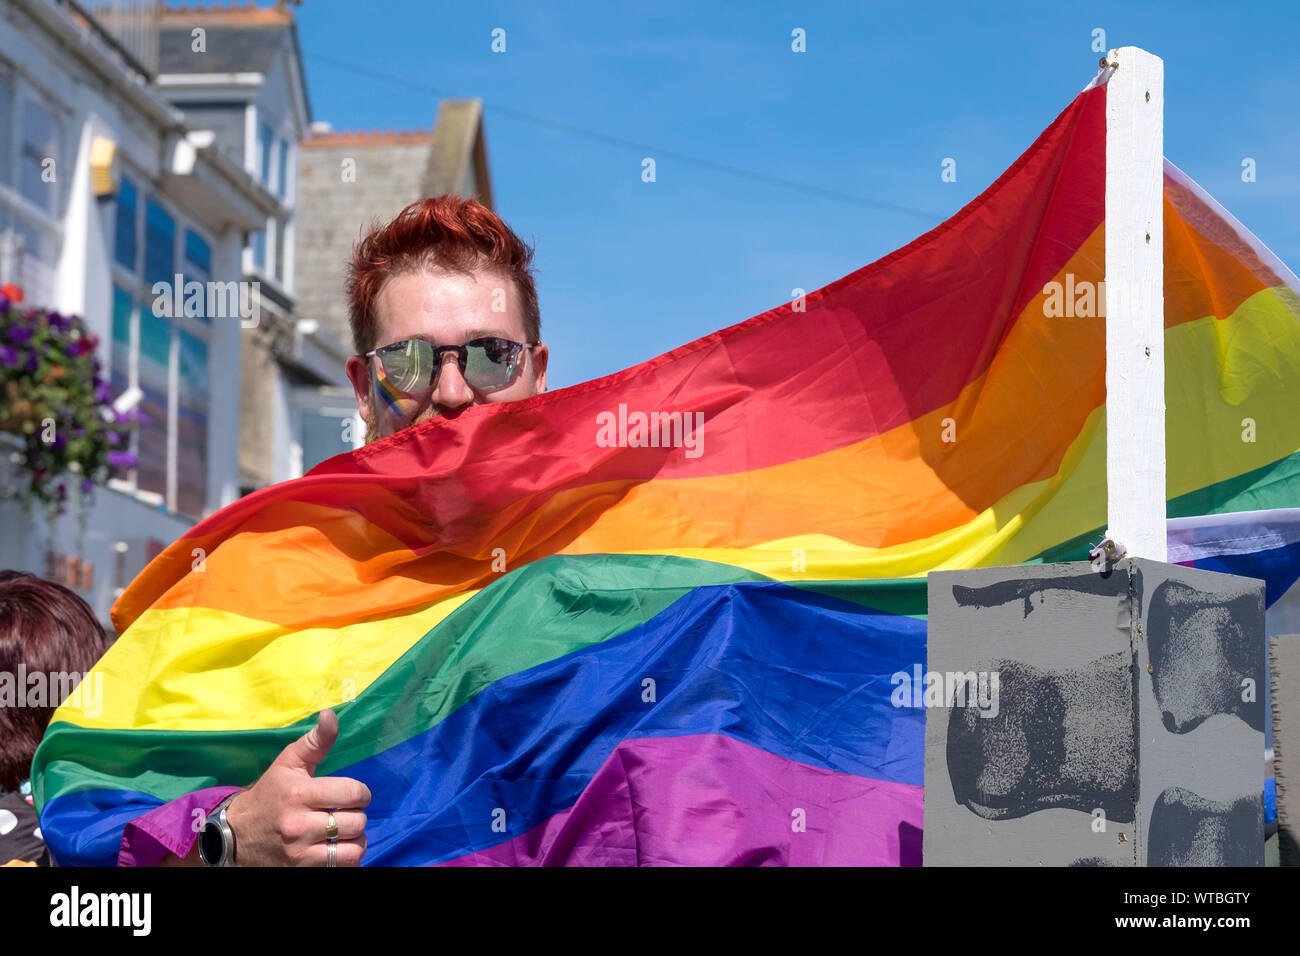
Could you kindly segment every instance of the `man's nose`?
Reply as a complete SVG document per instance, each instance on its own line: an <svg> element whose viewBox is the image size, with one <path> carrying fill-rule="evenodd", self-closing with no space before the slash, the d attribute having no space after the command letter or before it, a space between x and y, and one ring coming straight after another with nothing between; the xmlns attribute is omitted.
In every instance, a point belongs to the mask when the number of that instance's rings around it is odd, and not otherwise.
<svg viewBox="0 0 1300 956"><path fill-rule="evenodd" d="M459 365L457 353L447 352L441 356L441 366L436 387L432 394L432 401L441 408L452 409L472 404L475 394L466 381Z"/></svg>

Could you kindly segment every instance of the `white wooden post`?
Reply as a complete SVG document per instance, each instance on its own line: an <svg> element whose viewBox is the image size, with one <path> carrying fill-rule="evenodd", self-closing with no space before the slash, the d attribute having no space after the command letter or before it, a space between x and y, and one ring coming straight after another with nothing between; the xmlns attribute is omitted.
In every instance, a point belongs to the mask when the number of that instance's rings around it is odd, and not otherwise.
<svg viewBox="0 0 1300 956"><path fill-rule="evenodd" d="M1108 537L1124 546L1128 556L1167 561L1164 356L1163 241L1163 60L1137 47L1123 47L1109 52L1107 59L1114 69L1107 82L1105 216L1107 465Z"/></svg>

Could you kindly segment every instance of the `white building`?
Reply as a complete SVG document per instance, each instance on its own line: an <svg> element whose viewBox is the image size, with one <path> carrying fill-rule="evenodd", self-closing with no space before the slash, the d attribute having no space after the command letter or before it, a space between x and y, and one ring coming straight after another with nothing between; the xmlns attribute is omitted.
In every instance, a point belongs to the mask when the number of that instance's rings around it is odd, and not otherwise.
<svg viewBox="0 0 1300 956"><path fill-rule="evenodd" d="M261 323L243 336L239 480L243 492L296 477L322 459L357 446L364 436L344 366L350 351L346 339L317 315L302 312L297 252L300 248L299 145L309 132L312 116L293 12L283 2L272 6L210 4L163 9L157 20L157 87L195 127L212 131L214 143L252 175L276 198L276 207L249 236L242 263L246 280L257 283L262 293ZM342 259L338 261L338 278L324 294L342 299Z"/></svg>
<svg viewBox="0 0 1300 956"><path fill-rule="evenodd" d="M0 235L0 280L18 283L25 290L25 303L81 316L101 341L99 357L117 392L140 389L140 407L149 418L132 439L140 464L96 491L83 538L71 513L51 526L10 499L0 500L0 568L28 569L70 584L86 597L104 622L118 590L141 570L147 560L200 519L239 496L238 448L243 334L239 315L158 315L152 284L182 274L187 281L241 282L247 271L292 290L290 252L282 253L274 232L261 267L249 262L248 239L285 215L284 181L275 179L288 157L274 165L269 180L246 172L256 132L244 144L244 157L229 155L213 132L198 130L152 81L149 36L135 54L74 3L49 0L0 0ZM0 482L12 486L16 469L7 452L0 456Z"/></svg>

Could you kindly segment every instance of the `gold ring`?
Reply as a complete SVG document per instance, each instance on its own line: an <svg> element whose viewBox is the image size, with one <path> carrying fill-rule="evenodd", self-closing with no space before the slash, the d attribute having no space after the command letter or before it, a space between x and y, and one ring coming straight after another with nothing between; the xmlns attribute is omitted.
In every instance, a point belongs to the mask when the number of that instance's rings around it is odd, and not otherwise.
<svg viewBox="0 0 1300 956"><path fill-rule="evenodd" d="M336 824L333 812L329 810L326 831L326 836L327 840L333 840L337 838L340 833Z"/></svg>
<svg viewBox="0 0 1300 956"><path fill-rule="evenodd" d="M333 842L327 843L327 858L326 867L337 867L336 859L337 844Z"/></svg>

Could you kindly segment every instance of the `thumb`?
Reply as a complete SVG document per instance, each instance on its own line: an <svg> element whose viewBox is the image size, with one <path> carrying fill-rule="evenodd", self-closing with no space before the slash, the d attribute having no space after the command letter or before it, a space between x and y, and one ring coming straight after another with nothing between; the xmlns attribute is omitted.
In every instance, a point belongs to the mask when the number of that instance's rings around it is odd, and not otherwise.
<svg viewBox="0 0 1300 956"><path fill-rule="evenodd" d="M337 739L339 728L336 714L331 710L327 709L319 712L317 725L297 740L288 745L276 759L275 764L297 770L303 771L310 775L314 775L316 767L325 757Z"/></svg>

